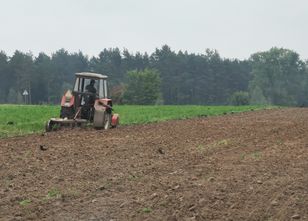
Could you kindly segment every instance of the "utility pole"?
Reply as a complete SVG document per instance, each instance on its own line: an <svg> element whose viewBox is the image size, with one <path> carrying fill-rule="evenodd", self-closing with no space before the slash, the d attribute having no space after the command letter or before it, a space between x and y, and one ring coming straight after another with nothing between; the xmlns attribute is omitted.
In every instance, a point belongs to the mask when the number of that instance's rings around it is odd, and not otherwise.
<svg viewBox="0 0 308 221"><path fill-rule="evenodd" d="M33 103L32 102L31 89L31 83L29 80L29 104Z"/></svg>

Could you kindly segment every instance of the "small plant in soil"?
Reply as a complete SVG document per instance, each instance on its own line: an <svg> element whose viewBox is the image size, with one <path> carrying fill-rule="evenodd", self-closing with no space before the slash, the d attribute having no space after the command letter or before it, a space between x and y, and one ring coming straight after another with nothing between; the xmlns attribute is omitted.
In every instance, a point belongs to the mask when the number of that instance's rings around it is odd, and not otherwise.
<svg viewBox="0 0 308 221"><path fill-rule="evenodd" d="M257 152L254 152L250 155L255 159L259 159L261 156L260 152L256 151Z"/></svg>
<svg viewBox="0 0 308 221"><path fill-rule="evenodd" d="M243 153L240 155L240 159L243 160L245 159L246 154Z"/></svg>
<svg viewBox="0 0 308 221"><path fill-rule="evenodd" d="M224 146L229 144L229 140L228 139L224 139L217 142L217 144L221 146Z"/></svg>
<svg viewBox="0 0 308 221"><path fill-rule="evenodd" d="M149 213L153 211L151 210L153 209L149 208L146 207L142 209L142 212L147 213Z"/></svg>
<svg viewBox="0 0 308 221"><path fill-rule="evenodd" d="M202 145L198 145L197 148L199 151L202 151L206 148Z"/></svg>
<svg viewBox="0 0 308 221"><path fill-rule="evenodd" d="M230 144L230 140L228 139L221 139L223 140L216 141L212 143L207 146L208 149L213 149L217 148L226 147Z"/></svg>
<svg viewBox="0 0 308 221"><path fill-rule="evenodd" d="M22 206L26 206L30 204L31 202L31 200L30 199L26 199L21 201L18 203Z"/></svg>
<svg viewBox="0 0 308 221"><path fill-rule="evenodd" d="M57 189L52 189L49 191L48 192L45 198L45 199L60 198L61 198L61 194L59 190Z"/></svg>
<svg viewBox="0 0 308 221"><path fill-rule="evenodd" d="M129 175L128 178L130 180L135 180L139 178L138 176L134 175Z"/></svg>
<svg viewBox="0 0 308 221"><path fill-rule="evenodd" d="M52 198L53 197L58 197L60 194L59 190L55 189L52 189L52 190L48 192L48 197Z"/></svg>

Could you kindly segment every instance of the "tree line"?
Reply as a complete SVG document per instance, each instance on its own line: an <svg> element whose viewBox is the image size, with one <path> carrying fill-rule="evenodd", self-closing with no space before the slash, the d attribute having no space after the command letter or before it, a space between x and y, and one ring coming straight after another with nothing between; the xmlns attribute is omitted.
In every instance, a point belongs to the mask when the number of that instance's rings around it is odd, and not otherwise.
<svg viewBox="0 0 308 221"><path fill-rule="evenodd" d="M89 57L81 52L71 53L62 48L49 56L42 52L36 57L29 53L17 51L10 57L4 52L0 52L0 103L25 103L22 92L26 89L29 93L29 102L33 104L58 104L62 95L66 89L72 89L74 78L74 73L86 71L101 73L109 76L109 87L111 96L116 103L137 104L187 104L210 105L222 105L233 104L237 105L250 104L297 105L308 105L308 80L307 61L303 61L295 51L281 48L273 48L267 51L255 53L245 60L222 58L216 50L207 49L204 54L197 54L180 51L174 52L169 46L165 45L155 50L150 56L146 53L131 53L126 49L121 51L117 48L104 49L98 56Z"/></svg>

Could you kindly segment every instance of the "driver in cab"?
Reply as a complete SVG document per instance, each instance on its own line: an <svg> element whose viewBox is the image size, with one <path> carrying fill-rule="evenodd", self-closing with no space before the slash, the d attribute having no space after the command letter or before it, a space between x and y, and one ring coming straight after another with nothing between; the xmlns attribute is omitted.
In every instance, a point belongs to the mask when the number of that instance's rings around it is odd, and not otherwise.
<svg viewBox="0 0 308 221"><path fill-rule="evenodd" d="M91 93L96 94L96 88L94 87L95 81L96 80L91 79L90 84L89 83L86 87L86 91Z"/></svg>

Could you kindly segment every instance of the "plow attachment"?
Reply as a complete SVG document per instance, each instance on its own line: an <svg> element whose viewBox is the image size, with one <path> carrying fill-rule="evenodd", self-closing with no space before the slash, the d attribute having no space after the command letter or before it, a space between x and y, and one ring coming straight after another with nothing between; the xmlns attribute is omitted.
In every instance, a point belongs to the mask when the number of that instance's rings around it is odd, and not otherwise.
<svg viewBox="0 0 308 221"><path fill-rule="evenodd" d="M46 132L54 131L64 127L72 128L75 127L81 127L85 126L88 122L87 120L83 119L69 119L55 118L51 118L46 124L45 128Z"/></svg>

